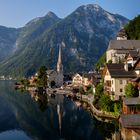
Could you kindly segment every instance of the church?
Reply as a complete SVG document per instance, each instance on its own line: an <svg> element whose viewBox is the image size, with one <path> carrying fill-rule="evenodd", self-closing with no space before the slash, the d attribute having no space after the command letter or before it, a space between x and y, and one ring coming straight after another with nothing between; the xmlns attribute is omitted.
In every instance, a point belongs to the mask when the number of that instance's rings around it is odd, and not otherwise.
<svg viewBox="0 0 140 140"><path fill-rule="evenodd" d="M61 47L59 47L58 59L57 64L57 69L55 70L47 70L48 80L49 85L51 85L52 82L55 82L55 86L57 87L61 87L63 84L63 76L64 78L63 73L63 68L61 56L61 50L62 52Z"/></svg>

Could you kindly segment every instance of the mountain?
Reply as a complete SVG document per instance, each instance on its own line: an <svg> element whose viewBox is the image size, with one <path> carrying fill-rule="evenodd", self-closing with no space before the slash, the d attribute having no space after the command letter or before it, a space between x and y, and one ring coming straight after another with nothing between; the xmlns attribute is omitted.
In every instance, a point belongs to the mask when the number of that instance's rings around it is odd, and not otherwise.
<svg viewBox="0 0 140 140"><path fill-rule="evenodd" d="M16 40L19 33L20 29L13 28L9 28L2 26L0 26L0 61L4 60L7 56L11 55L14 51L16 46Z"/></svg>
<svg viewBox="0 0 140 140"><path fill-rule="evenodd" d="M60 20L60 18L59 18L52 12L48 12L48 14L46 16L42 17L38 17L32 20L25 25L22 29L19 35L19 36L16 41L17 49L19 49L21 51L20 49L23 47L23 48L27 46L33 41L37 38L42 34L43 34L44 31L48 29L54 24Z"/></svg>
<svg viewBox="0 0 140 140"><path fill-rule="evenodd" d="M22 50L25 47L38 37L46 30L51 27L54 23L60 20L53 12L48 12L48 14L47 15L43 17L39 17L34 19L29 22L23 27L18 29L14 28L9 28L2 26L0 26L0 62L6 58L10 56L15 52L17 54L22 51ZM10 58L11 60L11 57Z"/></svg>
<svg viewBox="0 0 140 140"><path fill-rule="evenodd" d="M42 28L42 24L36 30L36 26L34 26L36 22L41 23L43 22L39 20L43 18L33 20L24 27L26 30L26 26L30 26L26 31L22 30L20 36L17 40L18 48L14 55L9 59L3 62L0 67L0 75L10 75L19 76L23 75L28 76L34 74L41 65L46 65L47 68L55 68L57 60L59 46L62 46L62 59L64 67L64 72L73 72L90 70L98 59L106 50L110 39L115 38L116 34L129 20L122 16L117 14L112 14L106 11L97 5L92 4L88 5L84 5L78 8L72 13L64 19L59 19L46 29ZM40 28L42 29L40 33Z"/></svg>

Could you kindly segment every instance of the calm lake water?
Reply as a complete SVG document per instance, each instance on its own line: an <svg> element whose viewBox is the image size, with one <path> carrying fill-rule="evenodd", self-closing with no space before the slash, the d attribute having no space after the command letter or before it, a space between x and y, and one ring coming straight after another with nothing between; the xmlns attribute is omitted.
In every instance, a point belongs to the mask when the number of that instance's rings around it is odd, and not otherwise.
<svg viewBox="0 0 140 140"><path fill-rule="evenodd" d="M90 115L90 113L85 110L81 107L77 107L75 103L69 99L60 95L59 95L54 98L49 97L46 95L40 95L36 96L32 94L25 92L19 92L14 89L14 81L0 81L0 140L102 140L106 137L111 137L111 133L113 132L115 128L113 124L102 123L98 121ZM60 128L57 110L57 104L59 104L61 109L61 131Z"/></svg>

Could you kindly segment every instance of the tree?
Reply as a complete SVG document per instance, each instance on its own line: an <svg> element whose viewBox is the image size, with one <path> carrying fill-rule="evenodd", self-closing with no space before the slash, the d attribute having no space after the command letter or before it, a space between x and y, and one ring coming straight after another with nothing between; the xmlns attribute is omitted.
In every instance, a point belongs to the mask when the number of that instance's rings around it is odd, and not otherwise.
<svg viewBox="0 0 140 140"><path fill-rule="evenodd" d="M93 94L93 88L91 86L87 91L86 93L89 94Z"/></svg>
<svg viewBox="0 0 140 140"><path fill-rule="evenodd" d="M100 98L103 94L104 89L102 84L98 84L96 87L95 92L95 97Z"/></svg>
<svg viewBox="0 0 140 140"><path fill-rule="evenodd" d="M111 106L112 102L109 95L104 95L106 94L102 95L102 96L99 101L99 105L102 110L105 111L110 112L111 110L112 104Z"/></svg>
<svg viewBox="0 0 140 140"><path fill-rule="evenodd" d="M120 100L118 101L113 102L112 101L113 105L114 112L116 115L120 113L122 106L122 100Z"/></svg>
<svg viewBox="0 0 140 140"><path fill-rule="evenodd" d="M112 64L112 60L110 59L108 62L108 64Z"/></svg>
<svg viewBox="0 0 140 140"><path fill-rule="evenodd" d="M138 89L139 88L135 87L130 83L128 83L125 87L125 96L128 97L138 97L139 94Z"/></svg>
<svg viewBox="0 0 140 140"><path fill-rule="evenodd" d="M129 40L130 39L139 40L140 38L140 15L139 15L132 20L125 26L125 30L127 34Z"/></svg>
<svg viewBox="0 0 140 140"><path fill-rule="evenodd" d="M46 70L47 70L45 66L41 66L38 72L37 85L39 87L43 87L41 88L45 87L46 89L47 85L47 81L48 81Z"/></svg>
<svg viewBox="0 0 140 140"><path fill-rule="evenodd" d="M23 86L24 84L24 88L25 88L30 84L29 80L25 78L26 79L21 79L20 82Z"/></svg>
<svg viewBox="0 0 140 140"><path fill-rule="evenodd" d="M41 66L39 69L38 74L38 78L40 78L47 74L46 72L47 68L45 66Z"/></svg>
<svg viewBox="0 0 140 140"><path fill-rule="evenodd" d="M103 66L106 61L106 53L104 53L98 60L95 65L95 68L98 69L99 69L102 64Z"/></svg>

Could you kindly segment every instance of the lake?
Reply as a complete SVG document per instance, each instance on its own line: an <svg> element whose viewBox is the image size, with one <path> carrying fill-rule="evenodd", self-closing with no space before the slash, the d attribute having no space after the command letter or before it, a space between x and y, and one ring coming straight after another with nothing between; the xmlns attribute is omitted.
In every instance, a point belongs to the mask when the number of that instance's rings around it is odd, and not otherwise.
<svg viewBox="0 0 140 140"><path fill-rule="evenodd" d="M111 133L113 133L115 129L115 125L97 121L94 117L92 117L88 111L81 107L77 107L77 106L72 100L67 98L62 95L58 95L52 98L47 95L37 94L25 92L19 92L14 89L14 81L0 81L0 140L102 140L106 138L111 138ZM58 104L59 106L59 114L58 111Z"/></svg>

